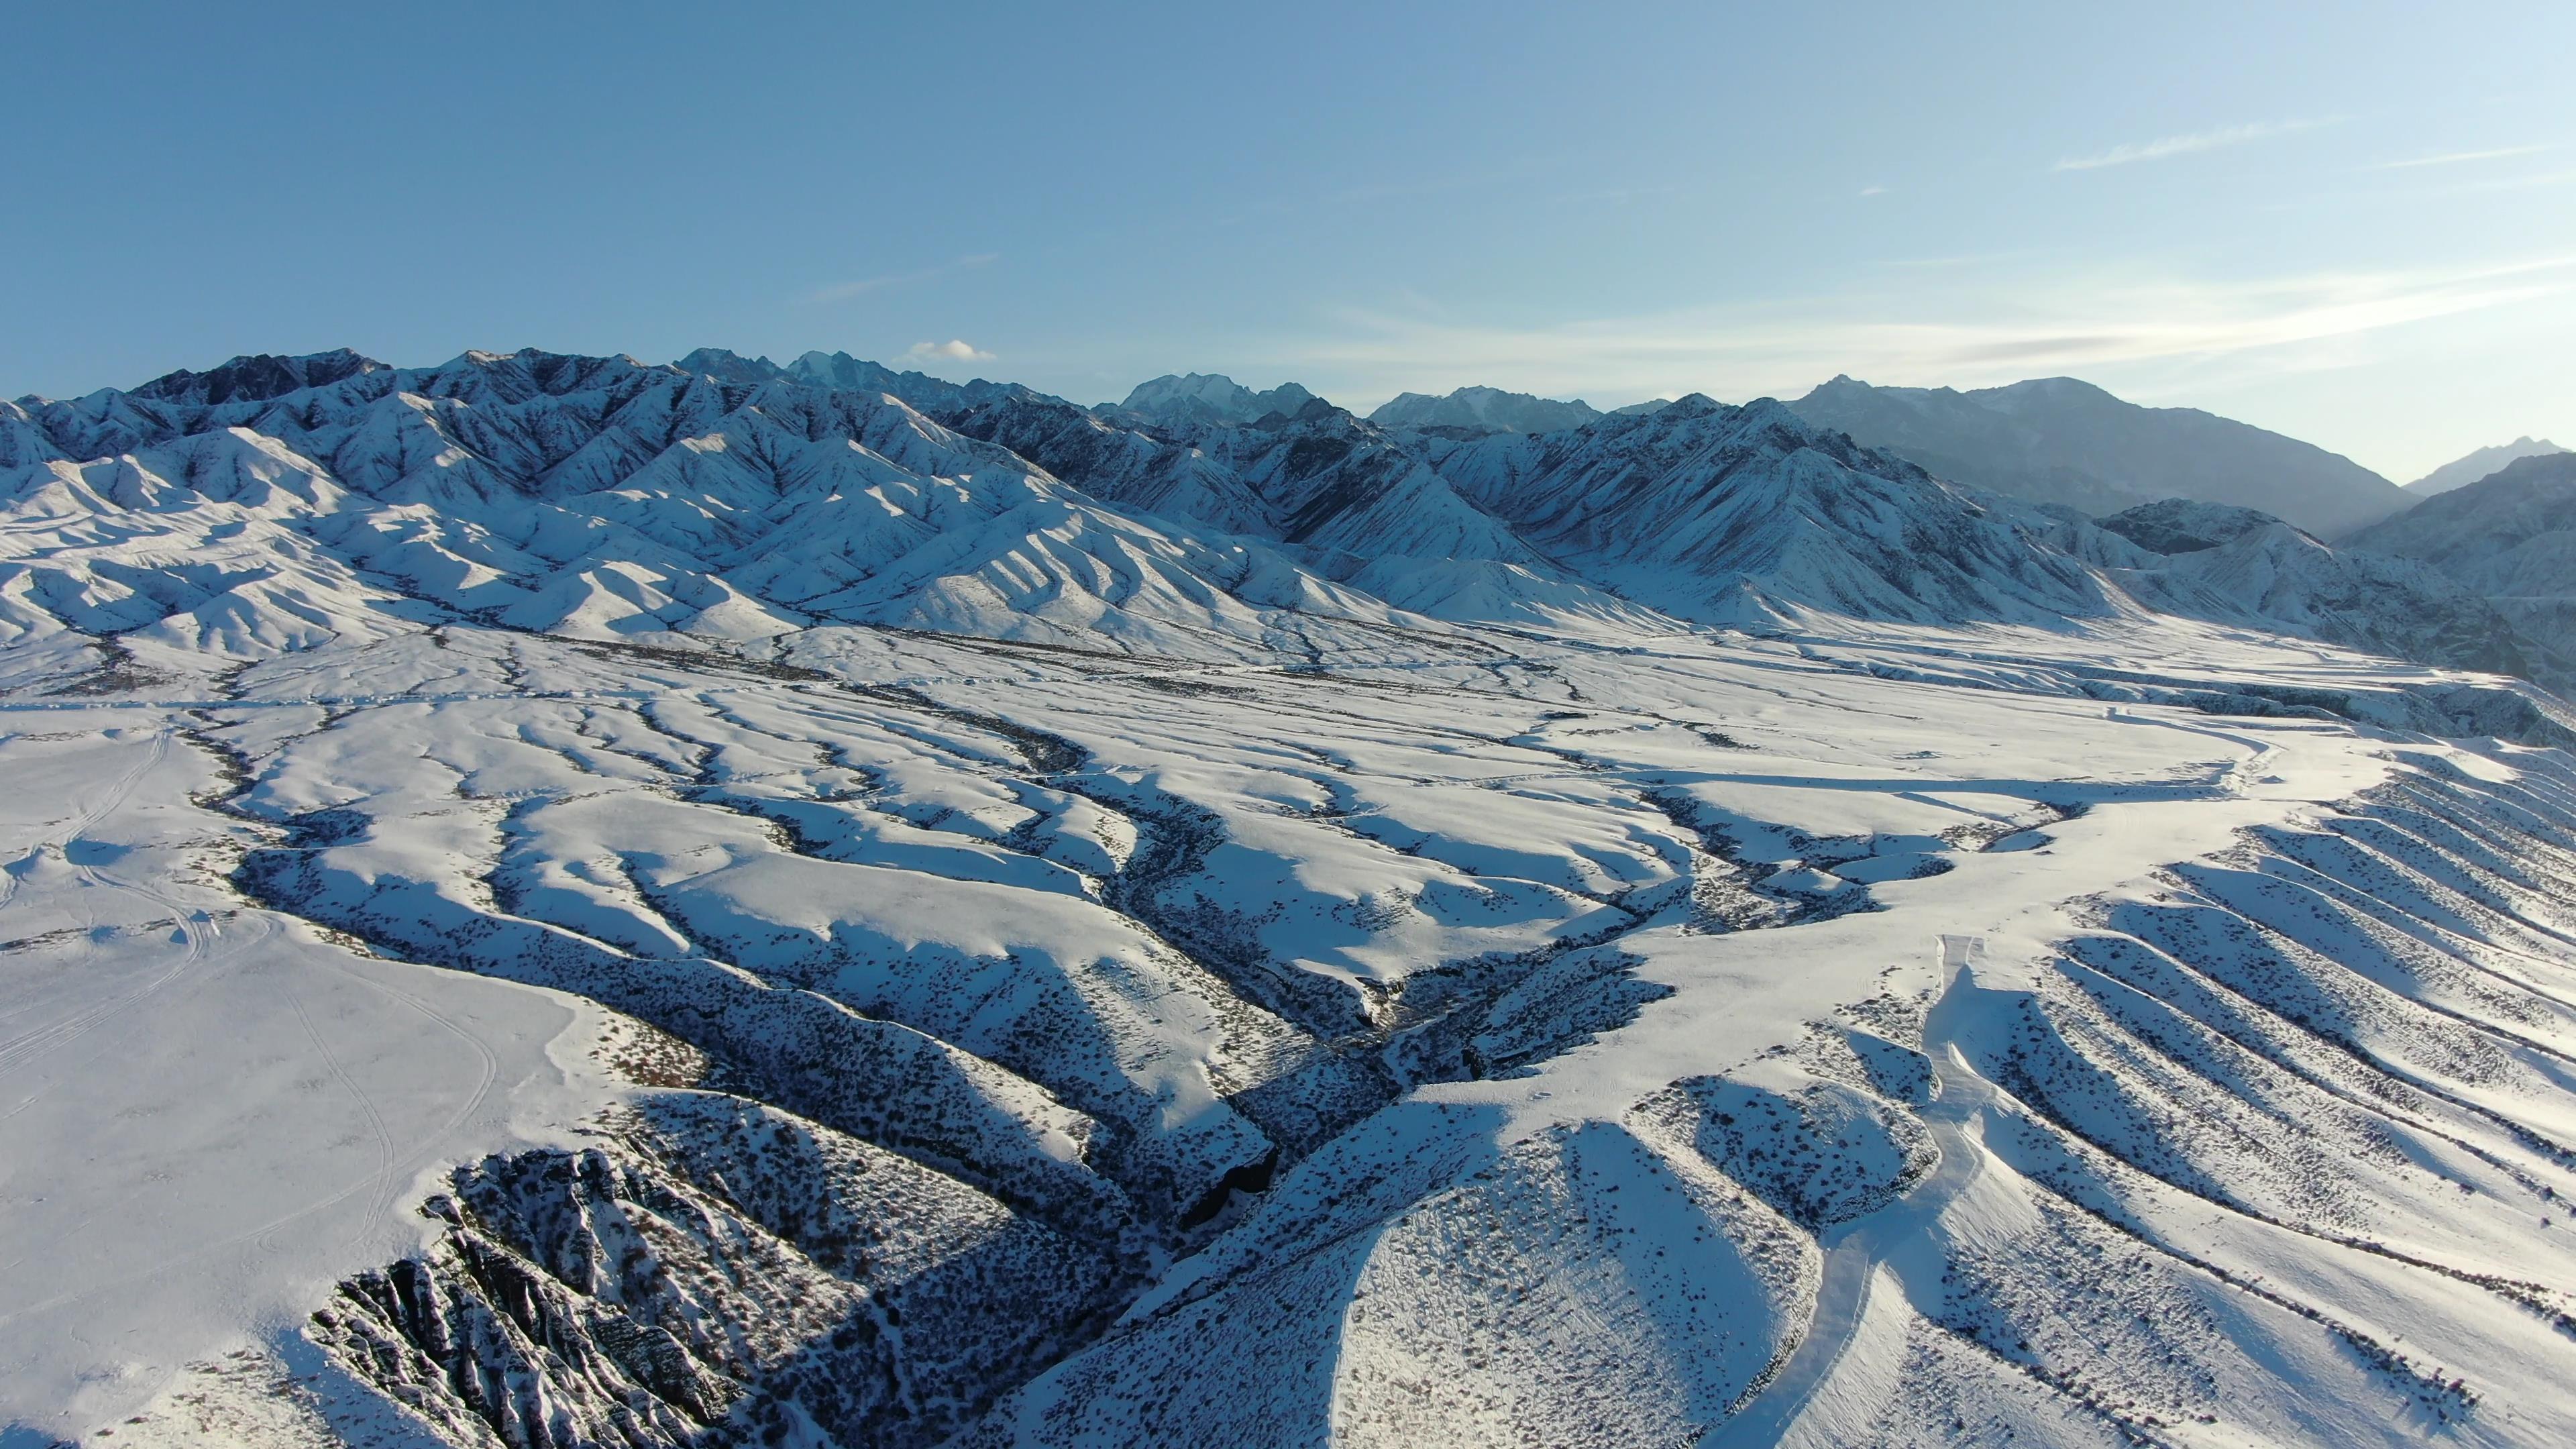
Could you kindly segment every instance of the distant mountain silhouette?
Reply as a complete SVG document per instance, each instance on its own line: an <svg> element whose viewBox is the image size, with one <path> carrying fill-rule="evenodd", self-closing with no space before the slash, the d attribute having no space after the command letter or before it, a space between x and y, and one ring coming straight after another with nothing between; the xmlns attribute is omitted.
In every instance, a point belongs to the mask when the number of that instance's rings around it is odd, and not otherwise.
<svg viewBox="0 0 2576 1449"><path fill-rule="evenodd" d="M2407 492L2422 497L2436 496L2482 480L2521 458L2562 453L2570 451L2553 442L2524 436L2511 443L2480 448L2404 486Z"/></svg>
<svg viewBox="0 0 2576 1449"><path fill-rule="evenodd" d="M2254 507L2328 539L2389 516L2408 506L2404 491L2369 469L2309 444L2195 409L2141 407L2077 379L2055 377L1978 390L1877 387L1841 375L1790 405L1802 417L1903 457L1953 481L2101 516L2171 496Z"/></svg>

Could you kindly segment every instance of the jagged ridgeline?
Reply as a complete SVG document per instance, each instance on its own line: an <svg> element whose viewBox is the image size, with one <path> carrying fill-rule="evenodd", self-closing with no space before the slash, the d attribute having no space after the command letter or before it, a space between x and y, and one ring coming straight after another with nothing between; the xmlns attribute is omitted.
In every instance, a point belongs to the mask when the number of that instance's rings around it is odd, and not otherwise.
<svg viewBox="0 0 2576 1449"><path fill-rule="evenodd" d="M0 411L0 488L49 519L206 499L240 515L221 539L178 539L200 562L139 587L60 554L10 593L34 634L101 633L241 656L423 610L590 638L661 632L750 640L824 621L877 623L1199 656L1292 636L1350 641L1385 626L1782 627L1811 617L2081 628L2150 607L2169 614L2277 629L2439 664L2565 679L2559 654L2439 574L2389 583L2394 564L2323 547L2230 570L2168 559L2062 511L1950 483L1764 400L1739 409L1695 397L1641 412L1534 414L1512 395L1471 388L1444 402L1512 425L1397 427L1358 418L1290 384L1259 394L1218 377L1163 378L1114 408L1084 409L1012 384L945 382L832 354L780 366L706 350L669 366L528 352L400 370L348 353L252 358L70 401L23 400ZM2412 628L2426 607L2457 621Z"/></svg>
<svg viewBox="0 0 2576 1449"><path fill-rule="evenodd" d="M1180 375L1103 408L814 353L787 365L704 351L673 365L524 352L397 369L348 353L260 359L0 414L7 951L0 1134L68 1167L7 1211L28 1226L0 1323L43 1436L474 1446L1127 1445L2561 1443L2576 1426L2576 778L2564 705L2489 668L2555 679L2556 656L2458 570L2539 567L2459 540L2505 515L2542 540L2555 493L2472 484L2399 559L2205 500L2146 503L2100 521L1959 483L1764 400L1612 411L1475 389L1357 416L1300 388Z"/></svg>

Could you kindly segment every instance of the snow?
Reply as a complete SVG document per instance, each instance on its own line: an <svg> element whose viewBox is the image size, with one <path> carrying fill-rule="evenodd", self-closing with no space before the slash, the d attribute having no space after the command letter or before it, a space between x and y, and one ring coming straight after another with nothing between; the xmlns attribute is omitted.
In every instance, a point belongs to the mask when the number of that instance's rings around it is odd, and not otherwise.
<svg viewBox="0 0 2576 1449"><path fill-rule="evenodd" d="M2275 634L2254 609L2156 612L2140 549L1929 477L1760 406L1694 399L1557 434L1411 442L1329 408L1150 429L993 384L951 385L836 358L634 360L474 353L438 369L261 361L10 416L0 568L0 1418L14 1435L166 1442L996 1444L1297 1443L2560 1443L2576 1437L2576 780L2566 708L2527 684ZM2294 611L2353 581L2280 524L2254 524L2180 559L2267 567Z"/></svg>
<svg viewBox="0 0 2576 1449"><path fill-rule="evenodd" d="M219 786L214 759L183 733L190 723L155 710L100 708L72 729L16 727L0 748L8 779L0 931L12 944L0 961L0 1201L7 1204L0 1274L0 1333L10 1345L5 1402L50 1424L110 1419L157 1387L173 1366L295 1321L337 1277L410 1249L425 1236L406 1209L453 1159L501 1144L546 1140L608 1098L586 1053L600 1013L588 1001L356 954L295 918L248 909L206 869L252 834L190 799Z"/></svg>
<svg viewBox="0 0 2576 1449"><path fill-rule="evenodd" d="M1639 719L1548 722L1599 776L1687 792L1719 809L1717 829L1780 846L1809 821L1845 837L1871 832L1920 841L1926 813L1987 827L2060 815L2024 850L1976 851L1973 832L1941 853L1951 871L1870 886L1879 908L1777 931L1705 933L1680 922L1623 933L1619 950L1642 959L1635 975L1670 991L1626 1024L1514 1076L1417 1086L1405 1135L1372 1152L1356 1179L1338 1154L1369 1142L1360 1129L1294 1170L1253 1218L1165 1289L1139 1306L1136 1332L1039 1381L1016 1412L1020 1439L1056 1443L1082 1432L1138 1441L1229 1424L1183 1402L1155 1400L1154 1418L1100 1418L1115 1404L1137 1405L1127 1374L1172 1383L1159 1334L1176 1333L1224 1363L1256 1351L1206 1343L1216 1324L1288 1290L1277 1262L1406 1285L1384 1319L1381 1294L1339 1289L1369 1324L1411 1325L1386 1349L1371 1347L1346 1315L1330 1412L1314 1428L1357 1442L1390 1432L1409 1442L1486 1442L1505 1425L1603 1442L1598 1396L1551 1398L1546 1371L1515 1368L1501 1387L1479 1388L1481 1366L1513 1366L1523 1344L1550 1363L1587 1364L1581 1326L1618 1318L1645 1285L1628 1276L1600 1302L1579 1301L1586 1269L1535 1227L1484 1227L1483 1187L1455 1198L1441 1184L1509 1183L1512 1194L1541 1190L1525 1154L1616 1123L1633 1124L1677 1082L1778 1083L1799 1028L1858 1002L1933 999L1943 1004L1917 1030L1933 1065L1929 1125L1941 1167L1908 1185L1909 1148L1874 1168L1849 1127L1828 1130L1861 1177L1902 1187L1901 1206L1872 1209L1864 1193L1855 1226L1825 1233L1821 1305L1790 1313L1811 1318L1773 1385L1724 1442L1766 1442L1794 1425L1803 1441L1836 1442L1818 1425L1898 1419L1919 1408L1900 1388L1934 1342L1961 1320L1943 1267L1968 1249L1942 1241L2012 1243L2002 1225L2065 1216L2010 1157L1998 1162L1984 1134L2035 1124L1955 1042L1997 1039L2019 1001L2062 973L2063 943L2130 900L2146 906L2172 894L2168 863L2231 852L2250 830L2289 823L2318 828L2340 803L2384 789L2400 765L2380 744L2343 726L2304 721L2226 721L2148 707L2106 715L2088 701L1894 687L1827 672L1798 680L1798 707L1745 690L1752 669L1661 656L1661 668L1707 672L1702 708L1725 704L1728 728L1754 737L1783 715L1835 723L1831 732L1764 742L1779 763L1711 750L1701 738ZM2341 1250L2304 1268L2336 1330L2217 1285L2190 1267L2171 1287L2199 1312L2245 1320L2196 1347L2228 1391L2174 1390L2171 1402L2293 1442L2399 1442L2457 1404L2413 1379L2415 1398L2394 1395L2351 1364L2347 1342L2481 1341L2479 1364L2561 1355L2510 1322L2472 1330L2445 1286L2405 1303L2350 1296L2380 1268ZM2120 1409L2078 1394L2090 1407L2058 1420L2064 1400L2019 1403L2016 1389L1952 1365L1939 1384L2058 1442L2083 1440L2087 1416ZM1685 1439L1724 1410L1661 1396L1686 1390L1688 1373L1653 1373L1653 1389L1616 1389L1626 1440ZM2485 1397L2498 1442L2524 1442L2568 1411L2533 1378ZM1445 1257L1416 1262L1381 1228L1359 1240L1310 1222L1308 1204L1329 1203L1342 1222L1438 1225ZM1654 1315L1616 1333L1650 1365L1661 1334L1704 1346L1725 1341L1720 1329ZM2229 1263L2246 1242L2213 1245L2168 1203L2149 1222L2192 1262ZM1476 1242L1519 1240L1543 1266L1527 1290L1504 1268L1473 1258ZM2106 1377L2111 1391L2169 1350L2150 1346L2137 1368L2070 1347L2080 1374ZM2504 1109L2555 1132L2552 1089L2535 1083ZM2433 1213L2432 1183L2416 1175L2390 1198ZM1994 1251L2006 1272L2053 1240L2044 1237ZM2485 773L2498 757L2453 749L2430 756ZM1503 1294L1501 1317L1453 1295L1467 1286ZM1434 1375L1450 1333L1465 1335L1460 1366ZM1607 696L1606 669L1575 674L1585 696ZM1891 750L1869 737L1882 729L1891 743L1938 742L1940 751ZM1911 1050L1868 1032L1880 1059L1903 1059ZM1707 1170L1702 1154L1663 1159L1667 1171ZM1352 1191L1399 1161L1414 1164L1406 1175ZM1877 750L1879 773L1864 777L1847 762ZM1893 1086L1903 1073L1883 1065L1868 1081ZM1577 1371L1598 1392L1615 1374ZM1215 1316L1177 1304L1231 1302ZM2260 1274L2286 1272L2267 1246ZM2094 1233L2079 1216L2052 1232ZM1567 1205L1554 1211L1589 1218L1599 1208ZM2277 909L2256 902L2253 919L2278 919ZM1820 815L1817 798L1833 797L1839 812ZM1732 1085L1706 1100L1743 1100ZM1516 1296L1542 1289L1579 1300ZM2444 1253L2461 1252L2459 1237L2445 1233ZM1305 1255L1299 1241L1338 1245ZM1715 1267L1698 1270L1701 1281L1724 1281ZM2356 1417L2357 1401L2388 1406ZM1350 1243L1371 1244L1355 1267ZM1265 1346L1289 1330L1261 1328ZM2542 1208L2526 1189L2502 1191Z"/></svg>

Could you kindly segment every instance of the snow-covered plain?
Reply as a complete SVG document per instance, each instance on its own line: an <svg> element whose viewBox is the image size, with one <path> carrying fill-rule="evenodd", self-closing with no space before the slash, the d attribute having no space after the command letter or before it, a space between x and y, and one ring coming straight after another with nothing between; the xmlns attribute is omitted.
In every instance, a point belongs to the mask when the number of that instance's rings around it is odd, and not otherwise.
<svg viewBox="0 0 2576 1449"><path fill-rule="evenodd" d="M2560 707L2515 685L2146 610L2079 547L2049 551L1975 498L1828 444L1754 409L1460 449L1454 478L1400 455L1368 474L1453 540L1487 538L1499 609L1397 607L1317 547L1112 505L905 405L609 362L518 357L382 378L323 360L234 404L238 380L28 407L10 424L0 857L0 1443L721 1444L2559 1444L2576 1429L2576 772ZM1772 558L1688 552L1682 490L1641 500L1617 478L1656 449L1727 459L1702 527ZM1190 456L1260 510L1323 514L1240 429ZM1927 515L1945 550L1910 570L1885 544ZM623 400L603 413L563 377L577 362ZM1346 459L1393 446L1331 420Z"/></svg>

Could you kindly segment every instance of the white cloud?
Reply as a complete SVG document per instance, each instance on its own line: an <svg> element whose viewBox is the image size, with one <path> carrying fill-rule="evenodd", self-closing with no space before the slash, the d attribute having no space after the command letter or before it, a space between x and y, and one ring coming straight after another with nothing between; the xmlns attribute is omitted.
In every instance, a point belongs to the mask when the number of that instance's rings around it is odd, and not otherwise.
<svg viewBox="0 0 2576 1449"><path fill-rule="evenodd" d="M995 354L978 349L963 340L952 339L944 343L918 342L902 354L899 361L927 364L965 362L987 362L995 360Z"/></svg>
<svg viewBox="0 0 2576 1449"><path fill-rule="evenodd" d="M2093 155L2060 159L2052 169L2059 171L2089 170L2156 160L2239 145L2269 137L2335 124L2334 119L2257 123L2165 137L2142 143L2123 144Z"/></svg>
<svg viewBox="0 0 2576 1449"><path fill-rule="evenodd" d="M878 290L924 282L955 271L984 266L999 260L999 254L986 253L958 257L939 265L909 272L879 275L830 285L810 293L805 300L810 303L828 303L844 301Z"/></svg>
<svg viewBox="0 0 2576 1449"><path fill-rule="evenodd" d="M1882 185L1870 185L1862 188L1857 194L1861 197L1874 197L1885 193L1889 189Z"/></svg>

